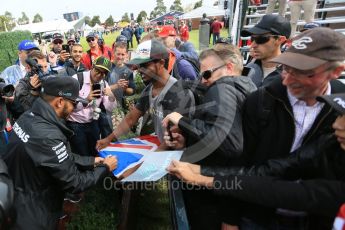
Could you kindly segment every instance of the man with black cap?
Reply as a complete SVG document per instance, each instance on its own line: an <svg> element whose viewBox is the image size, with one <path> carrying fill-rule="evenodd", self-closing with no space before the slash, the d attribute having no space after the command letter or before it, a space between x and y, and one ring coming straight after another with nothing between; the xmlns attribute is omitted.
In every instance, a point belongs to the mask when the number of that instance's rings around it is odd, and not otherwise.
<svg viewBox="0 0 345 230"><path fill-rule="evenodd" d="M64 40L63 36L59 33L54 33L52 37L52 41L53 45L52 51L48 54L48 60L53 70L59 70L61 66L63 66L66 60L68 60L70 57L70 53L65 50L62 49L62 45Z"/></svg>
<svg viewBox="0 0 345 230"><path fill-rule="evenodd" d="M179 112L189 117L194 111L194 98L191 92L183 88L179 81L170 75L167 69L167 65L169 57L169 53L167 49L162 43L155 39L140 43L136 51L132 53L132 59L126 64L132 68L138 70L147 86L143 91L137 104L130 111L118 126L109 136L97 142L97 150L104 148L113 140L118 138L129 131L131 127L137 123L140 117L147 113L152 117L154 124L155 131L162 144L163 142L164 131L161 123L164 117L169 113L174 111Z"/></svg>
<svg viewBox="0 0 345 230"><path fill-rule="evenodd" d="M244 106L243 124L244 134L244 153L246 165L257 165L274 158L282 158L290 156L293 151L317 139L320 135L331 131L329 128L336 118L336 115L329 106L316 101L316 97L329 94L345 92L345 85L336 80L345 68L343 61L345 60L345 36L328 28L315 28L304 32L293 39L291 47L286 52L271 60L276 63L282 64L282 77L274 79L270 84L249 95ZM270 218L274 220L274 210L268 210L262 207L258 208L251 207L246 213L247 218L262 226L267 226ZM281 214L287 216L283 210Z"/></svg>
<svg viewBox="0 0 345 230"><path fill-rule="evenodd" d="M254 27L247 29L241 30L241 36L245 37L250 36L251 40L250 53L253 59L246 67L250 67L251 69L248 75L253 81L257 87L265 86L274 79L280 77L281 70L277 68L277 64L270 62L271 59L281 54L281 47L286 41L290 36L291 31L291 27L289 21L282 16L269 14L262 17L262 18Z"/></svg>
<svg viewBox="0 0 345 230"><path fill-rule="evenodd" d="M97 183L117 166L117 159L114 157L108 157L104 159L91 157L82 157L75 155L71 152L68 140L74 133L66 127L62 120L67 118L74 109L79 103L85 100L79 97L79 85L77 80L69 77L64 78L52 76L43 81L40 97L35 102L31 110L23 114L13 126L14 134L10 136L8 148L3 158L7 165L9 170L9 174L13 181L15 189L15 206L17 214L14 229L56 229L59 218L62 216L62 205L65 192L78 193L87 189ZM78 167L82 167L85 171L80 171Z"/></svg>
<svg viewBox="0 0 345 230"><path fill-rule="evenodd" d="M73 111L68 118L67 126L74 131L76 135L71 138L71 146L74 153L86 156L94 156L98 154L95 148L96 142L99 138L102 127L99 122L101 112L100 105L102 104L107 112L111 113L116 106L116 100L108 84L104 79L106 75L110 72L111 66L111 61L103 56L99 56L94 62L91 70L71 76L79 81L80 87L79 95L87 101L83 108Z"/></svg>
<svg viewBox="0 0 345 230"><path fill-rule="evenodd" d="M85 66L87 69L91 69L92 65L92 64L98 57L103 56L110 60L114 59L112 58L113 56L111 50L108 46L102 45L99 44L99 41L98 34L92 32L87 35L86 40L90 48L87 52L83 54L82 61L82 62Z"/></svg>

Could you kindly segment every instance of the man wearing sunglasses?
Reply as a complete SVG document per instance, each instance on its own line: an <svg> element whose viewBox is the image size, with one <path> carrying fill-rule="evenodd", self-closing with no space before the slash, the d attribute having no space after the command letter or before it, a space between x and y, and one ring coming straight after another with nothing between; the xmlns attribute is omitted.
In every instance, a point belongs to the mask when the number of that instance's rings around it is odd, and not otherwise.
<svg viewBox="0 0 345 230"><path fill-rule="evenodd" d="M132 53L132 60L126 63L130 68L138 70L147 86L143 91L136 106L128 112L126 116L114 131L107 137L97 142L97 149L99 150L106 147L112 140L116 139L125 134L129 131L131 127L137 123L140 117L147 113L152 117L155 131L162 144L163 142L163 128L161 123L164 116L173 111L177 111L189 117L194 110L194 98L192 93L182 87L181 82L177 80L169 74L166 63L168 62L169 52L165 46L160 41L153 39L141 43L138 47L136 51Z"/></svg>
<svg viewBox="0 0 345 230"><path fill-rule="evenodd" d="M52 50L48 55L48 60L50 64L50 67L54 70L58 70L64 65L65 61L69 59L70 57L70 53L69 53L64 50L62 50L62 46L64 38L63 38L62 34L58 33L54 33L52 37L52 42L53 46Z"/></svg>
<svg viewBox="0 0 345 230"><path fill-rule="evenodd" d="M88 103L85 107L80 106L74 111L71 114L68 118L67 126L74 131L76 135L73 136L71 140L72 151L80 155L89 156L94 156L98 153L95 148L97 140L99 139L100 133L102 128L99 121L100 105L102 103L106 111L110 113L116 106L116 100L108 84L104 79L109 72L111 67L111 61L102 56L95 60L91 70L71 76L80 82L80 87L79 95L88 101Z"/></svg>
<svg viewBox="0 0 345 230"><path fill-rule="evenodd" d="M247 95L256 90L256 87L250 78L241 76L243 65L242 57L238 48L230 44L229 45L216 47L204 51L200 54L201 70L201 81L207 88L204 98L192 119L187 118L176 112L171 113L166 116L163 121L163 125L167 128L169 122L179 127L187 141L185 150L181 160L188 162L198 162L203 165L212 166L226 166L242 154L243 146L243 137L241 121L242 106ZM187 209L188 219L193 229L221 229L221 213L217 204L217 198L209 191L192 190L183 192L184 198ZM170 141L170 137L165 136L166 143L169 147L176 148L177 140L180 134L174 132L172 136L177 138Z"/></svg>
<svg viewBox="0 0 345 230"><path fill-rule="evenodd" d="M245 66L251 68L251 69L248 75L253 81L257 87L265 86L274 79L281 76L280 75L281 70L277 69L277 64L270 62L271 59L281 54L281 47L286 41L289 37L291 32L291 26L288 20L283 17L278 15L266 15L260 20L258 24L251 28L242 30L240 35L245 37L250 36L251 38L250 54L253 60Z"/></svg>
<svg viewBox="0 0 345 230"><path fill-rule="evenodd" d="M248 96L244 109L243 123L244 135L244 161L246 165L257 165L270 159L287 158L293 151L314 141L323 133L333 133L330 128L336 117L335 112L327 105L316 101L316 97L329 94L345 92L345 85L336 80L345 68L343 61L345 60L345 36L328 28L316 28L304 32L294 38L291 47L284 53L271 60L276 63L282 64L282 77L274 80L268 85ZM267 229L268 225L280 220L288 220L289 224L294 223L300 223L306 221L305 214L282 210L274 210L259 206L249 206L245 212L246 219L243 224L249 228L253 224ZM292 229L299 229L297 225Z"/></svg>
<svg viewBox="0 0 345 230"><path fill-rule="evenodd" d="M100 45L99 42L98 34L92 32L87 35L86 40L90 48L87 52L83 54L82 61L82 62L85 66L87 69L91 69L92 65L92 64L98 57L103 56L112 61L113 59L111 48L105 45Z"/></svg>
<svg viewBox="0 0 345 230"><path fill-rule="evenodd" d="M15 192L15 201L16 215L14 229L57 229L58 220L62 215L63 200L65 192L76 193L84 191L94 185L117 167L117 160L114 156L103 159L98 157L81 157L72 153L68 140L74 134L63 122L74 109L74 105L85 100L79 97L79 86L78 81L70 77L59 77L51 76L42 83L41 95L34 103L30 111L23 114L13 126L13 132L9 139L8 149L2 156L8 167L10 176L13 181ZM82 166L83 171L79 170Z"/></svg>

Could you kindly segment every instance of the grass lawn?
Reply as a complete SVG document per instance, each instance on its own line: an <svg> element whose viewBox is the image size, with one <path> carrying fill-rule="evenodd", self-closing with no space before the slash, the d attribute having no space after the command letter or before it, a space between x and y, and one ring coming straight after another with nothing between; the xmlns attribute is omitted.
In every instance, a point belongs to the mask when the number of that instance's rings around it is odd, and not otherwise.
<svg viewBox="0 0 345 230"><path fill-rule="evenodd" d="M118 191L104 189L101 184L85 193L85 198L81 203L80 210L72 219L67 228L70 229L95 229L99 230L114 229L119 222L120 197ZM163 230L172 228L171 225L169 210L169 202L166 181L163 180L158 182L153 190L147 191L142 191L136 205L137 219L136 220L137 229ZM199 30L194 30L190 32L190 42L192 42L197 49L199 47L198 42ZM105 44L111 46L120 32L116 32L112 34L104 35ZM88 46L85 38L81 38L81 42L85 52L88 48ZM226 37L227 35L227 30L222 30L221 36ZM134 49L138 46L134 37L133 41Z"/></svg>
<svg viewBox="0 0 345 230"><path fill-rule="evenodd" d="M117 36L120 35L120 31L116 31L118 32L110 33L108 35L104 35L103 37L105 41L105 44L111 47ZM190 33L190 37L189 41L195 45L193 46L195 46L197 50L199 46L198 42L199 36L199 30L192 30ZM82 37L80 42L84 49L84 51L88 50L89 48L89 47L86 41L86 40L85 36L83 39ZM227 37L228 31L227 29L222 29L221 34L222 37ZM133 48L134 50L137 46L137 43L135 38L133 35ZM212 43L212 39L211 37L211 41ZM146 33L142 34L145 35L145 34Z"/></svg>

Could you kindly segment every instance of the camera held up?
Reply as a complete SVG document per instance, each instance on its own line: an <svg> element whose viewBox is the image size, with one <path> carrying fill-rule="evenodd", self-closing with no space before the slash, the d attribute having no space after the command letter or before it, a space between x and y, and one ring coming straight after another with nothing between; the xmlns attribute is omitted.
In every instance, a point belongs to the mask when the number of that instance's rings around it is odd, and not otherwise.
<svg viewBox="0 0 345 230"><path fill-rule="evenodd" d="M38 75L40 80L41 80L45 77L49 75L49 73L45 73L42 69L42 66L36 62L38 61L36 60L31 58L27 58L26 61L26 63L30 66L31 70L28 74L29 77L31 77L37 74Z"/></svg>
<svg viewBox="0 0 345 230"><path fill-rule="evenodd" d="M0 82L0 96L11 97L14 95L15 87L11 84L6 85L6 83L4 82Z"/></svg>

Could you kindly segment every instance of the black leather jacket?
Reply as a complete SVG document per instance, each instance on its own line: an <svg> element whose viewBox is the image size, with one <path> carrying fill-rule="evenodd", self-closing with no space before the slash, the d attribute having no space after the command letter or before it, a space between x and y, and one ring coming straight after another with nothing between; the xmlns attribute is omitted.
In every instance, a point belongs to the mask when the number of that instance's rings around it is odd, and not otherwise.
<svg viewBox="0 0 345 230"><path fill-rule="evenodd" d="M68 140L73 134L57 116L55 112L51 106L40 98L37 98L31 109L23 114L14 125L12 135L10 136L7 150L3 158L9 169L9 174L13 180L15 191L15 207L17 212L16 229L56 229L57 220L62 215L62 205L65 192L78 193L94 185L107 174L108 168L103 165L93 169L94 161L94 157L81 157L71 153ZM77 166L84 167L85 171L80 171Z"/></svg>
<svg viewBox="0 0 345 230"><path fill-rule="evenodd" d="M242 77L222 77L209 87L204 97L202 104L198 106L193 119L188 119L187 117L183 117L178 124L180 129L184 132L184 136L188 139L188 147L185 151L182 157L182 161L197 162L201 160L200 164L213 165L228 165L231 159L235 158L242 154L243 146L242 121L242 106L247 95L257 89L249 78L240 76Z"/></svg>
<svg viewBox="0 0 345 230"><path fill-rule="evenodd" d="M218 187L216 192L223 195L229 195L244 201L262 205L266 207L278 208L282 208L299 211L307 211L309 214L309 219L310 225L308 229L331 229L333 220L339 208L345 201L345 151L340 148L339 144L333 135L324 135L314 142L304 146L296 151L287 159L280 159L270 160L265 164L244 168L229 168L214 177ZM234 180L241 181L242 191L236 191L236 189L226 189L225 185L229 185Z"/></svg>

